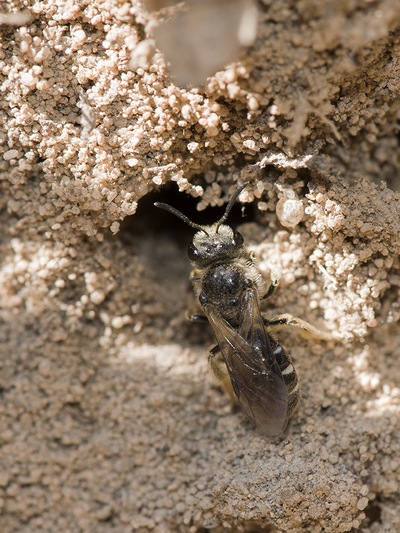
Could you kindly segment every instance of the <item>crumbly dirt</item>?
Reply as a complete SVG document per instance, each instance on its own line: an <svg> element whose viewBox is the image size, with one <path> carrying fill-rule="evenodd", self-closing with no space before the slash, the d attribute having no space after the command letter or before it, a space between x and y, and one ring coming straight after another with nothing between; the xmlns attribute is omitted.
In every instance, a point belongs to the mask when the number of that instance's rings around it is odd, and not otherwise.
<svg viewBox="0 0 400 533"><path fill-rule="evenodd" d="M147 41L152 16L140 2L111 0L33 2L12 0L0 8L18 15L0 18L1 155L0 312L0 530L5 533L80 532L204 532L237 531L393 533L400 530L400 333L400 199L399 119L400 115L400 13L397 0L339 2L260 0L257 40L241 57L197 87L178 87L168 73L162 54ZM195 304L188 280L189 266L185 249L192 233L177 219L152 207L152 200L170 201L195 220L201 220L189 199L196 197L198 211L224 204L231 193L247 179L250 183L239 199L247 206L247 218L235 217L267 280L272 269L280 273L280 288L267 305L268 314L290 312L336 335L337 341L305 341L292 332L279 331L279 339L293 357L302 384L302 405L283 436L272 440L259 435L213 381L207 370L207 349L213 339L207 327L185 322L185 309Z"/></svg>

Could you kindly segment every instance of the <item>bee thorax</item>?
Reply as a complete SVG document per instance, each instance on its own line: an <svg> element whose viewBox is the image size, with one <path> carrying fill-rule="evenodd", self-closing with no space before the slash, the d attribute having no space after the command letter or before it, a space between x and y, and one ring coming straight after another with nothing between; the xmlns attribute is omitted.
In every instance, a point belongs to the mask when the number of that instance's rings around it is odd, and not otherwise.
<svg viewBox="0 0 400 533"><path fill-rule="evenodd" d="M215 265L209 268L204 275L202 282L202 289L199 295L199 300L202 305L209 304L217 306L220 311L222 316L228 320L237 315L240 310L241 298L246 288L251 286L251 282L247 277L243 275L242 269L237 264L229 263Z"/></svg>

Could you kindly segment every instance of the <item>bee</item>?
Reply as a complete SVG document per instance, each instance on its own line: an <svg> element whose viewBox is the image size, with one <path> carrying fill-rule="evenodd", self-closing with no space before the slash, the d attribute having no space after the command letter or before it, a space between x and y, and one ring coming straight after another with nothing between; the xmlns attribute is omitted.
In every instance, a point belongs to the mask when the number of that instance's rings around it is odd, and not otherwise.
<svg viewBox="0 0 400 533"><path fill-rule="evenodd" d="M246 182L237 189L230 199L222 217L212 225L204 226L194 223L174 207L158 202L153 205L175 215L197 231L188 249L188 255L194 267L191 274L194 290L204 314L192 314L189 318L193 321L210 323L218 344L209 352L209 364L217 379L222 381L231 396L236 398L243 411L261 433L271 437L281 434L298 407L300 396L298 379L292 360L284 349L270 334L270 330L286 326L296 327L305 337L328 337L309 324L288 314L279 315L271 319L266 318L260 310L260 301L269 297L274 293L278 283L277 277L272 276L269 288L265 291L264 282L252 257L246 252L242 235L225 223L234 204L249 182Z"/></svg>

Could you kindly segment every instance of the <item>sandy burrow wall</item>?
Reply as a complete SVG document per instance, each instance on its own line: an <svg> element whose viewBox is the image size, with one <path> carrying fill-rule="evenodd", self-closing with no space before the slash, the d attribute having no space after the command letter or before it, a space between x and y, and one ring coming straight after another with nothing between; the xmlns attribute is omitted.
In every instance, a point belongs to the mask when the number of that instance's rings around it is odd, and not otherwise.
<svg viewBox="0 0 400 533"><path fill-rule="evenodd" d="M0 388L0 528L2 532L153 532L273 528L283 532L400 531L399 329L399 157L400 13L397 0L339 2L261 1L257 40L241 59L194 89L175 86L158 51L143 67L128 67L152 17L140 3L114 0L23 2L8 2L7 10L23 13L22 26L5 25L0 28L1 117L1 169ZM176 182L181 193L199 197L199 209L222 204L243 180L251 181L240 199L257 204L255 221L244 225L243 232L267 279L271 268L281 272L280 286L268 312L290 312L338 335L338 342L306 342L289 333L280 337L295 361L302 387L301 409L282 437L271 441L258 435L212 381L207 372L207 333L199 326L188 326L183 317L187 304L193 304L187 283L188 263L179 239L161 229L133 230L121 238L120 223L135 213L140 198L170 182ZM288 220L282 209L291 198L302 221L284 227L278 221Z"/></svg>

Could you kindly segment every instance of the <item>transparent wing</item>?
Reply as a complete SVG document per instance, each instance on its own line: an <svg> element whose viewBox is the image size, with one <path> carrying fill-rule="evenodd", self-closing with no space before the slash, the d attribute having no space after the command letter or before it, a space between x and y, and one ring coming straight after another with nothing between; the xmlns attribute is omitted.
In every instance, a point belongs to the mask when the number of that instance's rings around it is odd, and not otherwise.
<svg viewBox="0 0 400 533"><path fill-rule="evenodd" d="M211 325L224 358L230 377L234 391L243 410L261 432L269 436L279 435L285 428L287 423L288 391L280 370L272 351L276 344L266 333L259 307L257 295L253 290L247 290L243 299L243 308L240 326L237 331L211 306L205 305L204 309Z"/></svg>

